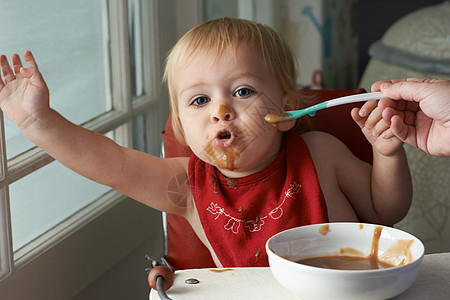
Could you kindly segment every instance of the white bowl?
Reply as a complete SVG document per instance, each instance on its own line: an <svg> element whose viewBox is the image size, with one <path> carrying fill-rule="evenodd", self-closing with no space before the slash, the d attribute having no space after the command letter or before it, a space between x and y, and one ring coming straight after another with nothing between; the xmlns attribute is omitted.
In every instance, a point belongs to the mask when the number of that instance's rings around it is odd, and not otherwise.
<svg viewBox="0 0 450 300"><path fill-rule="evenodd" d="M421 241L409 233L396 229L379 225L356 223L327 223L298 227L281 232L271 237L266 244L266 250L268 255L270 268L274 276L282 286L305 299L387 299L400 294L411 286L417 277L424 254L424 247ZM343 248L353 248L368 256L371 252L375 227L381 227L382 231L379 241L379 256L387 255L394 245L400 240L412 240L406 251L409 256L409 263L385 269L363 270L342 270L314 267L294 262L306 258L336 254ZM402 257L393 257L400 259L405 258L400 254L394 254ZM322 232L328 227L329 231Z"/></svg>

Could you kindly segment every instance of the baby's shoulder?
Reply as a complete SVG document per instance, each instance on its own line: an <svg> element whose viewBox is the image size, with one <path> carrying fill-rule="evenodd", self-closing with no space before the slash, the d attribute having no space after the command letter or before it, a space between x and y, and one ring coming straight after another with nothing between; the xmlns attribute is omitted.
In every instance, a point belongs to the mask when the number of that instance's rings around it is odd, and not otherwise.
<svg viewBox="0 0 450 300"><path fill-rule="evenodd" d="M341 159L351 154L350 150L346 146L344 143L334 136L328 133L320 131L310 131L302 134L301 135L307 146L314 160L323 159L329 160L335 158Z"/></svg>
<svg viewBox="0 0 450 300"><path fill-rule="evenodd" d="M303 133L300 135L309 147L323 146L325 145L342 144L342 142L334 136L328 133L321 131L310 131Z"/></svg>

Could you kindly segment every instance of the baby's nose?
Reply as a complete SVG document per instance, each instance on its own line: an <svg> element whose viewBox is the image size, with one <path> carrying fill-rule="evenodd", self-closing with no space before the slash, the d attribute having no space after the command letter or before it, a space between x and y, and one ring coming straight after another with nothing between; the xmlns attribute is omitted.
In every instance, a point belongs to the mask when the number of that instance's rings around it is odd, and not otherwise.
<svg viewBox="0 0 450 300"><path fill-rule="evenodd" d="M213 119L214 121L231 120L233 117L234 119L234 114L232 110L229 107L222 104L220 104L217 108L213 115Z"/></svg>

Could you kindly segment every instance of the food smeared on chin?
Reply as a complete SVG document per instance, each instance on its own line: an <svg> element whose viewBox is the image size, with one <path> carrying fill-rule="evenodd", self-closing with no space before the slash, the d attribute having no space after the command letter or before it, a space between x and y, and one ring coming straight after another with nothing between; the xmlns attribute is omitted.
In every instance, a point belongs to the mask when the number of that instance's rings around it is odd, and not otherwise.
<svg viewBox="0 0 450 300"><path fill-rule="evenodd" d="M249 135L243 131L239 130L235 128L231 129L223 128L218 130L215 137L206 144L203 148L204 149L203 154L210 162L220 168L231 170L235 170L235 163L239 158L242 151L247 148L250 140Z"/></svg>

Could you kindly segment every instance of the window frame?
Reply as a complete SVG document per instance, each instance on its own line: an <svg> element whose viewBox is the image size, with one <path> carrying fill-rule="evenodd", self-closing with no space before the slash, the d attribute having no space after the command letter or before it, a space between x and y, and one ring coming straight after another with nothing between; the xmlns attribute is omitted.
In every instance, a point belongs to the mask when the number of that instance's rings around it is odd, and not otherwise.
<svg viewBox="0 0 450 300"><path fill-rule="evenodd" d="M12 272L13 264L13 259L12 244L9 202L7 197L8 191L8 185L5 186L6 176L6 154L5 156L6 150L4 128L3 112L0 111L0 151L2 154L0 158L0 186L2 187L0 190L0 281L8 276Z"/></svg>
<svg viewBox="0 0 450 300"><path fill-rule="evenodd" d="M89 283L120 259L134 247L150 237L159 242L160 228L153 224L162 224L160 213L149 209L142 209L142 205L113 190L108 192L83 209L20 249L13 253L12 244L8 188L10 184L55 160L39 148L35 147L22 154L7 161L5 152L4 129L1 124L0 193L0 295L13 295L21 299L38 299L44 295L49 299L48 282L59 282L61 275L60 267L69 270L79 268L77 261L93 258L87 253L76 254L78 258L71 261L64 257L64 252L70 251L76 240L83 244L85 237L78 237L80 231L86 231L89 226L103 227L110 226L116 230L117 237L127 242L118 249L111 249L115 238L111 237L101 245L92 243L92 251L101 251L106 254L98 261L88 264L90 269L82 271L84 275L67 273L68 287L50 292L57 299L71 298L79 291L80 287ZM141 114L147 118L157 116L156 123L151 119L152 127L146 127L148 147L159 150L161 142L159 134L163 123L160 111L167 111L167 100L161 92L158 14L157 0L142 0L140 9L147 17L142 19L142 36L143 94L136 97L131 97L129 40L128 27L128 1L116 0L102 0L106 14L104 24L108 45L108 64L110 68L110 93L113 109L83 124L88 129L104 134L113 130L116 142L126 147L133 147L133 119ZM147 227L135 222L136 218L142 220L150 217L152 226ZM23 289L18 286L30 285L30 276L33 276L32 288ZM120 216L124 210L132 211L134 215ZM57 265L59 261L65 267L49 265L50 259ZM44 270L48 277L38 275ZM3 115L0 120L3 125ZM105 248L97 250L99 246ZM157 252L159 247L155 246Z"/></svg>
<svg viewBox="0 0 450 300"><path fill-rule="evenodd" d="M106 64L110 77L110 83L107 79L106 89L112 101L112 109L81 125L84 127L102 134L114 130L115 141L123 146L132 147L132 133L130 123L132 119L130 91L130 77L122 74L129 74L130 70L129 65L128 22L128 12L125 1L101 1L104 7L103 18L104 35L108 40L109 47L107 47L105 55L108 60ZM49 247L58 239L53 237L70 232L73 225L78 223L76 219L83 220L96 211L100 212L109 207L108 202L115 203L126 197L119 195L112 196L108 193L98 199L91 205L79 211L71 217L29 243L14 253L14 266L19 267L31 259L44 248ZM23 177L54 161L52 157L38 147L34 147L24 153L7 161L7 168L5 185L9 185Z"/></svg>

